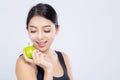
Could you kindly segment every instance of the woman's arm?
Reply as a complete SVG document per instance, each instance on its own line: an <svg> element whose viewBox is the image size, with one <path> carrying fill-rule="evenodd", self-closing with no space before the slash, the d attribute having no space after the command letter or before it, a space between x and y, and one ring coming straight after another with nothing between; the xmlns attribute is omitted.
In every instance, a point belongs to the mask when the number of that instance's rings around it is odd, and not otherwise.
<svg viewBox="0 0 120 80"><path fill-rule="evenodd" d="M37 80L37 73L36 66L25 61L23 57L23 55L19 57L16 64L16 72L17 80Z"/></svg>
<svg viewBox="0 0 120 80"><path fill-rule="evenodd" d="M65 62L67 69L68 75L70 79L71 80L73 80L72 67L71 69L70 61L67 55L63 52L62 52Z"/></svg>
<svg viewBox="0 0 120 80"><path fill-rule="evenodd" d="M23 55L19 57L19 59L17 61L16 66L16 70L17 80L37 80L37 69L36 65L42 67L44 70L44 80L53 80L53 71L52 64L46 59L45 58L45 54L41 54L41 52L37 52L36 54L36 51L33 51L32 53L32 57L34 58L31 59L27 58L24 52Z"/></svg>
<svg viewBox="0 0 120 80"><path fill-rule="evenodd" d="M46 70L44 73L44 80L53 80L53 73L52 75L53 71L54 70Z"/></svg>

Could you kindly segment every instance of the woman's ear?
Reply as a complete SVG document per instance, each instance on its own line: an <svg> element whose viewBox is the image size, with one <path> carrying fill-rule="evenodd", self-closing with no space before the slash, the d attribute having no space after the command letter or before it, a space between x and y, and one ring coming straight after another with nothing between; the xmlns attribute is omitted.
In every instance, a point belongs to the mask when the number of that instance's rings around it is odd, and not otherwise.
<svg viewBox="0 0 120 80"><path fill-rule="evenodd" d="M60 25L57 25L56 28L56 34L58 34L60 29Z"/></svg>

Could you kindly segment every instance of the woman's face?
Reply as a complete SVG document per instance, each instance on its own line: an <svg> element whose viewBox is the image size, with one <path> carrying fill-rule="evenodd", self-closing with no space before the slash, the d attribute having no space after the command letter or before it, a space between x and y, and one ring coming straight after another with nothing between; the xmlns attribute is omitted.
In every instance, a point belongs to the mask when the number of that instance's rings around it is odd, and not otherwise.
<svg viewBox="0 0 120 80"><path fill-rule="evenodd" d="M39 16L35 16L32 18L31 19L28 25L28 33L30 38L33 43L33 44L36 48L42 52L44 52L50 49L50 47L53 41L55 36L58 32L58 29L56 29L54 24L49 20L43 17Z"/></svg>

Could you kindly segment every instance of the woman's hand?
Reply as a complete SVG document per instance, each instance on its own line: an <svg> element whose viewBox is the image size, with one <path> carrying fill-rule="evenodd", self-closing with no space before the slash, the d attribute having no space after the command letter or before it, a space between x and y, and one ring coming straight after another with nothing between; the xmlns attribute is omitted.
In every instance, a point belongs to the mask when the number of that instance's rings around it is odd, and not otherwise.
<svg viewBox="0 0 120 80"><path fill-rule="evenodd" d="M48 71L52 71L53 70L53 66L51 62L47 59L47 55L43 53L36 49L36 51L35 49L32 53L31 51L32 57L32 59L29 59L24 52L23 54L25 61L26 61L30 63L34 64L41 67L47 72Z"/></svg>

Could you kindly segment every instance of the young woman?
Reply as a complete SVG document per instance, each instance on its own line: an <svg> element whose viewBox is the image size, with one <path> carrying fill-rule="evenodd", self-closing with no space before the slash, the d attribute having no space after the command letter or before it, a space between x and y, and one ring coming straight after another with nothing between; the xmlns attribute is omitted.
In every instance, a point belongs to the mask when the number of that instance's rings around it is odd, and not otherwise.
<svg viewBox="0 0 120 80"><path fill-rule="evenodd" d="M18 59L16 63L16 72L17 80L73 80L72 75L72 71L71 69L69 60L67 56L64 52L56 51L57 50L52 50L50 47L56 35L59 31L59 27L58 23L57 14L53 7L48 4L46 4L40 3L32 7L28 14L27 20L26 22L28 34L32 42L34 47L36 48L35 50L31 52L32 56L32 59L27 58L27 57L23 51L23 53Z"/></svg>

